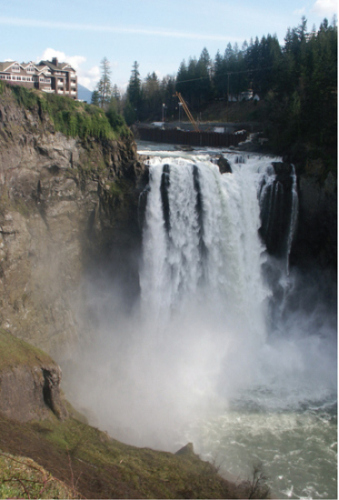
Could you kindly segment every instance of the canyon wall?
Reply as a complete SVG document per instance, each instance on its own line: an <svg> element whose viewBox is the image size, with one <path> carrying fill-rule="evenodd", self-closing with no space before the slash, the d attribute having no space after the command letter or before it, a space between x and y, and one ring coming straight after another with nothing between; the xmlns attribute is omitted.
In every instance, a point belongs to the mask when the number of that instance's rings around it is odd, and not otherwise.
<svg viewBox="0 0 339 500"><path fill-rule="evenodd" d="M110 262L108 273L121 272L122 267L128 270L137 288L137 262L131 263L129 256L132 250L140 246L141 234L136 216L139 194L147 180L142 166L139 162L132 136L116 141L94 139L80 140L56 132L49 116L36 109L30 111L18 105L8 93L0 97L0 284L1 305L0 327L58 357L67 355L79 333L78 318L86 291L83 285L83 276L91 271L92 260Z"/></svg>

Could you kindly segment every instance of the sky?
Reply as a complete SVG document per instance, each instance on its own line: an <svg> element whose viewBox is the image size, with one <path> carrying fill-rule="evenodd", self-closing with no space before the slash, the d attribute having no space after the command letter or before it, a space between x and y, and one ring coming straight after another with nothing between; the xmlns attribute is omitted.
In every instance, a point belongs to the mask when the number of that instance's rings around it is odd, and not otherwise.
<svg viewBox="0 0 339 500"><path fill-rule="evenodd" d="M60 62L70 62L78 72L78 82L93 91L100 78L100 63L105 56L110 63L112 85L116 84L122 91L126 90L134 61L138 62L141 79L154 71L160 79L167 75L176 75L181 62L192 57L198 58L205 47L213 60L218 50L223 54L228 43L242 45L244 41L250 42L251 38L275 34L282 44L288 28L294 28L300 24L302 16L306 17L308 31L314 26L318 29L325 16L331 22L338 9L337 0L213 0L0 0L0 61L15 60L20 62L39 61L57 56Z"/></svg>

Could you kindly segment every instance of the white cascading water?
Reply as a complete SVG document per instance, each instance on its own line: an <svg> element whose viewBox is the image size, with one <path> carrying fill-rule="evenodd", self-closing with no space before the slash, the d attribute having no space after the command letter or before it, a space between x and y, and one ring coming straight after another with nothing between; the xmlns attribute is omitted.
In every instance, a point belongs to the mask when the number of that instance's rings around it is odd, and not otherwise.
<svg viewBox="0 0 339 500"><path fill-rule="evenodd" d="M275 173L271 163L277 159L252 155L241 158L234 152L225 153L233 172L221 175L213 157L205 152L152 151L148 149L150 176L144 220L142 262L140 268L140 301L125 315L120 287L108 279L88 285L88 302L95 319L95 333L72 360L71 401L86 412L91 423L109 432L113 437L137 446L147 446L174 452L191 440L200 455L241 479L250 477L252 468L259 461L263 464L275 497L333 498L336 493L336 351L335 344L336 320L329 303L328 282L322 288L322 278L304 276L294 270L288 273L288 260L297 218L296 176L292 171L291 215L283 254L279 259L270 257L258 233L260 225L260 198L266 194L266 206L272 211L274 203Z"/></svg>
<svg viewBox="0 0 339 500"><path fill-rule="evenodd" d="M297 177L294 166L292 166L292 204L291 209L290 228L288 233L287 250L287 259L286 272L289 273L289 259L292 246L293 238L297 227L298 213L299 201L298 203L297 182Z"/></svg>
<svg viewBox="0 0 339 500"><path fill-rule="evenodd" d="M166 322L173 311L178 312L199 303L225 318L227 323L236 320L239 335L246 333L247 340L253 337L260 342L265 336L264 307L269 291L263 282L261 268L265 250L259 238L260 215L257 194L256 178L260 175L256 163L245 171L240 164L233 164L233 174L221 176L218 167L206 158L196 159L194 163L190 159L176 158L156 158L151 161L150 172L150 192L148 197L144 238L144 263L141 274L142 307L151 312L152 321ZM170 169L168 192L170 226L168 232L164 220L161 195L161 181L164 167L167 163ZM197 195L202 198L201 215L197 214Z"/></svg>

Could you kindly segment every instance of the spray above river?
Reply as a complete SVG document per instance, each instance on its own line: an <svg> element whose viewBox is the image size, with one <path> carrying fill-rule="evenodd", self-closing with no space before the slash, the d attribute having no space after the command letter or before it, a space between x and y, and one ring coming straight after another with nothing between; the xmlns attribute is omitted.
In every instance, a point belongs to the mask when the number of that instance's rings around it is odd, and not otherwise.
<svg viewBox="0 0 339 500"><path fill-rule="evenodd" d="M79 379L88 381L86 394L77 388L78 406L92 408L98 424L119 439L138 445L155 447L175 451L188 440L193 441L197 452L216 462L236 476L244 478L258 461L264 464L275 493L286 497L333 497L336 493L335 405L336 397L336 326L335 307L331 308L328 285L315 274L306 276L288 268L288 260L296 225L298 205L294 170L290 169L289 205L282 205L281 186L272 165L280 159L225 153L231 172L222 175L211 154L206 153L149 152L150 185L142 196L147 198L144 218L142 255L140 261L140 300L128 317L101 305L119 301L119 292L113 284L101 296L93 289L92 304L102 311L97 335L91 344L90 354L83 350L81 363L86 363L86 372L79 371ZM274 257L267 252L262 228L282 224L284 239ZM96 391L89 391L90 379L95 381ZM282 215L276 218L273 210L280 210Z"/></svg>

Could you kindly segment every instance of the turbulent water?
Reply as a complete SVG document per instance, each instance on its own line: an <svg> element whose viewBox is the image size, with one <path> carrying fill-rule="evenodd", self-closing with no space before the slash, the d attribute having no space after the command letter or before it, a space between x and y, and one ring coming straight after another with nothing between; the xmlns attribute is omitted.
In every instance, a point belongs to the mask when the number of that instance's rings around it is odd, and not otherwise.
<svg viewBox="0 0 339 500"><path fill-rule="evenodd" d="M270 257L259 234L263 216L260 212L263 180L267 186L274 181L273 158L224 152L233 172L221 175L213 152L203 151L190 153L147 150L142 151L149 156L150 182L143 196L147 196L143 233L143 253L140 266L140 301L129 318L119 314L119 294L109 287L93 300L100 311L100 331L91 344L84 377L92 378L100 389L93 394L77 392L79 406L94 408L99 425L118 437L134 444L175 450L188 441L193 441L196 451L239 479L250 477L253 466L261 464L275 496L281 498L335 498L337 493L336 472L336 297L323 274L304 275L288 267L288 259L296 226L298 207L295 174L291 173L291 203L285 249L279 258Z"/></svg>

